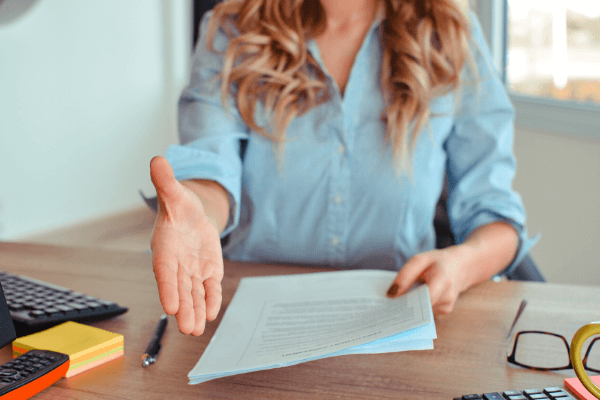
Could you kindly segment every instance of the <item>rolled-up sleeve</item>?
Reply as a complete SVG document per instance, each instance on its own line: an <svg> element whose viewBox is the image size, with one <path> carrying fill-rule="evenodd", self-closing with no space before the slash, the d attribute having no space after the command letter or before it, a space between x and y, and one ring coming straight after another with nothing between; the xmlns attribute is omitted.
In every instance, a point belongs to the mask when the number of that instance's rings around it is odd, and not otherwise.
<svg viewBox="0 0 600 400"><path fill-rule="evenodd" d="M194 55L190 82L181 95L179 103L178 122L180 145L169 146L166 157L172 166L177 180L202 179L216 181L226 189L230 203L229 218L221 237L225 236L237 226L239 220L242 176L241 142L247 138L249 130L242 120L232 99L228 95L226 111L221 101L220 80L212 79L221 72L223 65L223 55L209 51L206 44L208 22L213 11L209 11L204 16L200 25L200 39ZM219 29L214 39L214 48L220 51L225 50L230 39Z"/></svg>
<svg viewBox="0 0 600 400"><path fill-rule="evenodd" d="M525 213L521 198L512 188L512 184L516 168L516 162L513 150L514 128L514 109L494 67L478 21L472 16L473 57L478 70L476 74L464 72L465 80L456 114L454 128L444 144L447 155L447 169L449 189L448 212L452 230L457 243L461 243L477 228L496 221L505 221L516 229L520 237L518 253L505 272L509 271L520 262L537 240L528 239L525 227Z"/></svg>

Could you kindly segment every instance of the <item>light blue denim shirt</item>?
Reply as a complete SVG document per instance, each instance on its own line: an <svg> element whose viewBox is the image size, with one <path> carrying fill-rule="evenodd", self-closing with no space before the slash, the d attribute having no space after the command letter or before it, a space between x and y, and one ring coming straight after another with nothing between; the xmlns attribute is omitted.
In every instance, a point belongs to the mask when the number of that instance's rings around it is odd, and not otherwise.
<svg viewBox="0 0 600 400"><path fill-rule="evenodd" d="M279 169L271 141L252 131L242 120L232 99L228 98L229 112L221 104L219 81L209 82L223 68L223 56L206 49L207 26L211 11L202 19L200 39L195 54L190 84L183 92L179 105L179 132L181 145L171 145L166 154L178 180L205 179L217 181L228 191L231 213L222 237L229 235L228 243L223 249L224 257L233 260L257 262L325 265L338 268L370 268L399 270L411 256L435 248L434 215L446 172L449 185L448 213L456 242L461 243L476 228L498 220L509 221L520 233L521 245L513 264L517 265L533 244L524 230L525 215L520 196L511 189L516 166L513 151L513 108L492 65L479 23L471 16L475 60L479 68L479 85L462 85L459 103L455 92L435 99L431 103L430 133L425 127L414 147L412 177L395 174L389 144L384 143L385 125L380 118L385 105L378 80L383 50L379 32L383 16L375 19L356 56L343 98L335 81L325 69L316 41L310 40L308 49L327 76L331 100L292 120L288 127L284 152L283 169ZM219 30L214 41L216 50L225 50L229 41L223 31ZM255 113L259 125L266 123L262 108ZM246 141L245 152L241 154L241 141Z"/></svg>

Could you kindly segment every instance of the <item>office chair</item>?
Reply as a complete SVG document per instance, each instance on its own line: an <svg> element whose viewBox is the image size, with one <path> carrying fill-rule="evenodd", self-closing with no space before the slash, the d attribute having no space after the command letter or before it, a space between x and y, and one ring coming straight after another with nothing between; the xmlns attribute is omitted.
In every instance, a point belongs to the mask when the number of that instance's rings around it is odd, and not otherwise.
<svg viewBox="0 0 600 400"><path fill-rule="evenodd" d="M206 12L212 9L215 5L222 0L194 0L193 3L194 23L193 28L193 47L195 48L199 35L199 26L203 16Z"/></svg>

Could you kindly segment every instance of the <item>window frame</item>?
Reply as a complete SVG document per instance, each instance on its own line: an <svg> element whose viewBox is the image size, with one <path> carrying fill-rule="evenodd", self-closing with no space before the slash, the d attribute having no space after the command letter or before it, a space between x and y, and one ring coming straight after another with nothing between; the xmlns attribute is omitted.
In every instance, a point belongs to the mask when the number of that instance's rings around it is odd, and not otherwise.
<svg viewBox="0 0 600 400"><path fill-rule="evenodd" d="M516 110L516 127L543 131L552 134L567 138L590 140L596 142L600 141L600 105L561 100L520 94L512 91L508 85L507 69L508 59L508 0L471 0L470 4L478 17L489 44L494 63L505 85Z"/></svg>

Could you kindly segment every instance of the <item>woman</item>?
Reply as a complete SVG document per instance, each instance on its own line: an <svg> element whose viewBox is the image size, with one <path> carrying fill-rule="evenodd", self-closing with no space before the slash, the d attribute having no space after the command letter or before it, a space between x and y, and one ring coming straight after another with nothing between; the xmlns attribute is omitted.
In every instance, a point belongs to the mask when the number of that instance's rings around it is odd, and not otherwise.
<svg viewBox="0 0 600 400"><path fill-rule="evenodd" d="M388 297L403 295L417 280L428 284L435 313L450 313L459 293L515 265L531 247L524 228L524 212L519 196L510 189L516 165L512 151L513 109L493 69L479 25L451 0L248 0L223 2L203 18L191 81L180 99L180 146L171 146L165 158L155 157L151 163L151 175L160 202L152 239L153 263L161 302L167 314L176 314L180 332L200 336L207 321L215 319L220 308L223 256L235 260L262 262L325 265L341 268L379 268L399 271L388 292ZM446 175L449 183L448 211L457 245L436 251L433 215ZM219 239L228 236L223 249Z"/></svg>

